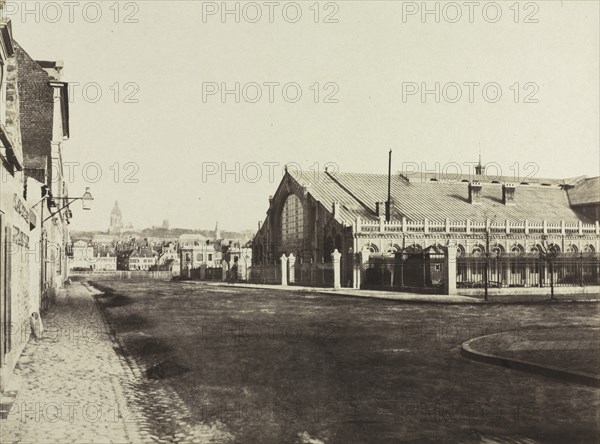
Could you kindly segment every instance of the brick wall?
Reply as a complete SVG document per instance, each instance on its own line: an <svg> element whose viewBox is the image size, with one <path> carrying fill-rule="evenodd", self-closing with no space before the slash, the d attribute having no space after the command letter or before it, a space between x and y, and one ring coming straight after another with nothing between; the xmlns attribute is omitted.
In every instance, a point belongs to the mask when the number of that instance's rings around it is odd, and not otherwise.
<svg viewBox="0 0 600 444"><path fill-rule="evenodd" d="M25 164L26 168L45 169L50 170L49 162L51 161L51 145L53 133L53 123L54 95L53 88L48 85L51 78L44 69L40 66L15 42L15 56L17 64L18 87L20 106L20 112L21 134Z"/></svg>

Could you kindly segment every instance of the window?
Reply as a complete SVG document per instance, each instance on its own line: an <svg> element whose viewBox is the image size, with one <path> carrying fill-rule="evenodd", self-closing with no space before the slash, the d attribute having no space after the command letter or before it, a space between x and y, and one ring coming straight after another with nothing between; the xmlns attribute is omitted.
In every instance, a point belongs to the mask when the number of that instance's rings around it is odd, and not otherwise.
<svg viewBox="0 0 600 444"><path fill-rule="evenodd" d="M281 230L282 250L287 253L294 252L302 250L304 234L304 218L302 202L300 200L296 195L292 194L286 198L283 208L281 218Z"/></svg>
<svg viewBox="0 0 600 444"><path fill-rule="evenodd" d="M503 254L503 247L500 245L494 245L491 249L491 257L498 257Z"/></svg>
<svg viewBox="0 0 600 444"><path fill-rule="evenodd" d="M484 247L480 245L476 245L475 247L474 245L472 252L473 256L478 257L483 255L485 251L485 249Z"/></svg>
<svg viewBox="0 0 600 444"><path fill-rule="evenodd" d="M511 252L516 255L523 253L524 249L520 244L516 244L511 247Z"/></svg>

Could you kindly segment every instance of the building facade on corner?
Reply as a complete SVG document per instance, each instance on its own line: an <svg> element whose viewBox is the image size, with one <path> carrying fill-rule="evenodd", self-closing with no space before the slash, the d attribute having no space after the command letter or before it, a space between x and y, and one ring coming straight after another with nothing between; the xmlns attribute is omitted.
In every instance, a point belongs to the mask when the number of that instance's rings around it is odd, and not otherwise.
<svg viewBox="0 0 600 444"><path fill-rule="evenodd" d="M511 178L486 176L482 166L472 177L429 174L408 175L399 173L389 177L390 190L388 195L388 175L332 172L306 173L287 171L270 201L267 216L253 239L253 264L275 264L282 255L293 254L299 262L330 262L333 250L341 252L341 283L345 286L357 286L357 276L352 270L359 254L367 258L375 253L393 253L408 250L421 251L433 246L455 245L458 254L502 253L516 255L545 250L550 247L558 251L596 253L600 250L600 231L597 217L600 205L599 178L551 179L538 179L536 183L515 183Z"/></svg>

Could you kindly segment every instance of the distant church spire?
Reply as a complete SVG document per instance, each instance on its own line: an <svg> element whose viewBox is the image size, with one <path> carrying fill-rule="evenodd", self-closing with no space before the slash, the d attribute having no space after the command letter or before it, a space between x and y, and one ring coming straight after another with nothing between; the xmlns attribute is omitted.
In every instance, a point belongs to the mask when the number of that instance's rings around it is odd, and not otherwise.
<svg viewBox="0 0 600 444"><path fill-rule="evenodd" d="M220 240L221 238L218 222L218 220L216 223L214 235L214 239L216 240Z"/></svg>
<svg viewBox="0 0 600 444"><path fill-rule="evenodd" d="M110 223L109 234L120 234L123 227L122 218L122 214L120 209L118 205L118 201L115 201L115 204L111 212L110 219Z"/></svg>

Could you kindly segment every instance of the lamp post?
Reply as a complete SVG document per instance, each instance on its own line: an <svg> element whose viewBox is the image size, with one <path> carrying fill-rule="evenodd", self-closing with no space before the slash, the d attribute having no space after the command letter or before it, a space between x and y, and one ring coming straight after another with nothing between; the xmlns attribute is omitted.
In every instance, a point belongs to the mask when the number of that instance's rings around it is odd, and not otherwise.
<svg viewBox="0 0 600 444"><path fill-rule="evenodd" d="M555 300L554 291L554 262L559 252L554 244L548 244L547 239L548 239L547 235L542 235L542 243L543 251L541 252L549 265L550 277L551 299L553 301Z"/></svg>
<svg viewBox="0 0 600 444"><path fill-rule="evenodd" d="M72 203L78 200L82 200L82 206L83 210L91 210L91 201L94 200L90 192L90 188L86 187L84 195L80 197L71 198L67 197L54 197L53 200L66 200L67 202L63 206L46 218L42 220L42 224L53 217L69 207Z"/></svg>
<svg viewBox="0 0 600 444"><path fill-rule="evenodd" d="M42 204L40 217L41 219L40 225L41 235L40 244L41 254L43 258L41 262L40 285L40 307L42 310L47 308L46 295L44 285L46 277L46 260L43 251L45 247L46 238L43 226L45 222L66 209L68 213L71 213L68 207L74 202L78 200L82 201L83 210L90 210L91 208L90 204L93 199L89 187L87 187L83 196L74 198L62 197L53 197L51 191L47 185L42 186L42 197L40 201L33 205L32 209L47 199L49 209L56 206L55 200L65 200L68 202L52 214L52 212L48 217L44 218L44 207Z"/></svg>

